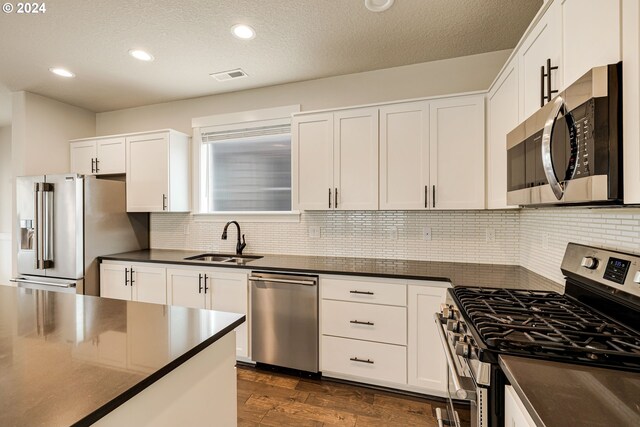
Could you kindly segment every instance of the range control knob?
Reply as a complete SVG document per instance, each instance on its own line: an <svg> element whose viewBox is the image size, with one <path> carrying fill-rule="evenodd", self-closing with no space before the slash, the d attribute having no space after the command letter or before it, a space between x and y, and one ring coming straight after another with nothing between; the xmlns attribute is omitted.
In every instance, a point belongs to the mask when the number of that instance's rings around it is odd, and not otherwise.
<svg viewBox="0 0 640 427"><path fill-rule="evenodd" d="M640 270L638 270L635 274L634 279L633 277L633 282L637 284L640 284Z"/></svg>
<svg viewBox="0 0 640 427"><path fill-rule="evenodd" d="M470 357L470 345L466 343L460 341L456 343L455 350L456 354L463 357L468 358Z"/></svg>
<svg viewBox="0 0 640 427"><path fill-rule="evenodd" d="M595 270L598 266L598 259L594 257L583 257L581 262L581 266L591 270Z"/></svg>
<svg viewBox="0 0 640 427"><path fill-rule="evenodd" d="M460 332L460 322L456 320L451 319L447 321L447 330L449 331L456 332Z"/></svg>
<svg viewBox="0 0 640 427"><path fill-rule="evenodd" d="M441 310L442 314L445 319L454 319L455 317L455 310L452 305L442 304L441 306Z"/></svg>

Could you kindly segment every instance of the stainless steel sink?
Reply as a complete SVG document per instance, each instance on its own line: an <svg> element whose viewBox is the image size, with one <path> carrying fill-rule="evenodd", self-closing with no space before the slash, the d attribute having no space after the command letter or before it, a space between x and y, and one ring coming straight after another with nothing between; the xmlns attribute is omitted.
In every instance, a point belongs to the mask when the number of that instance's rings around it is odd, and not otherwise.
<svg viewBox="0 0 640 427"><path fill-rule="evenodd" d="M185 260L194 260L213 263L227 263L244 264L252 261L258 259L262 258L262 256L248 255L235 255L225 254L205 253L185 258Z"/></svg>

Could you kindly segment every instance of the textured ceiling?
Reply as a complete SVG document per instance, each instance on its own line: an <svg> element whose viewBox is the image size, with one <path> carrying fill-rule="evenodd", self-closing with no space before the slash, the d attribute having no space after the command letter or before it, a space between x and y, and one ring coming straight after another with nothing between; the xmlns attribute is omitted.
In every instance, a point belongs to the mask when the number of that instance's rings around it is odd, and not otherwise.
<svg viewBox="0 0 640 427"><path fill-rule="evenodd" d="M211 94L411 64L511 48L515 45L541 5L542 0L397 0L391 9L382 13L368 12L362 0L212 0L182 1L152 0L133 2L126 0L90 1L57 0L46 3L47 13L35 15L0 14L0 83L13 91L26 90L54 98L98 112ZM257 35L253 41L241 41L231 37L230 28L234 23L245 23L255 27ZM235 81L217 82L208 74L241 67L250 77ZM155 62L143 63L128 56L127 51L133 47L147 50L155 56ZM75 79L63 79L48 73L48 67L63 66L78 74Z"/></svg>

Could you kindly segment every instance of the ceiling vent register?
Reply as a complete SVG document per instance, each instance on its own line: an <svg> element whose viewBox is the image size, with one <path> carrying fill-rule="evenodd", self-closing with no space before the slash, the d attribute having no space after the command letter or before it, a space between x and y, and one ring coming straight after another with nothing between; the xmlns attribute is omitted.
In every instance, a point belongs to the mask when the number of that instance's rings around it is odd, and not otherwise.
<svg viewBox="0 0 640 427"><path fill-rule="evenodd" d="M243 78L248 76L241 68L215 73L209 75L214 78L218 81L226 81L236 79Z"/></svg>

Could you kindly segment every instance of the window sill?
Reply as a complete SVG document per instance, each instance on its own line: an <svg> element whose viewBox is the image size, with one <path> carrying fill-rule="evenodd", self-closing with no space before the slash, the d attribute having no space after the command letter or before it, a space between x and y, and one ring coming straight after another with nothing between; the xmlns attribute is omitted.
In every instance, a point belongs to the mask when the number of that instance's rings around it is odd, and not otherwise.
<svg viewBox="0 0 640 427"><path fill-rule="evenodd" d="M288 223L300 223L300 211L282 212L252 212L240 211L238 212L201 213L193 213L195 223L196 222L227 222L233 220L249 222L262 222L267 223L271 222Z"/></svg>

